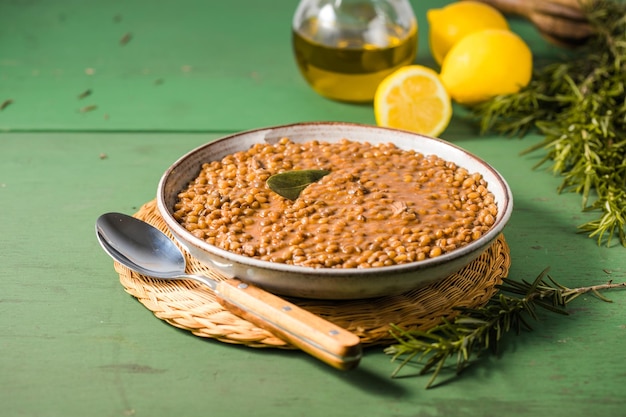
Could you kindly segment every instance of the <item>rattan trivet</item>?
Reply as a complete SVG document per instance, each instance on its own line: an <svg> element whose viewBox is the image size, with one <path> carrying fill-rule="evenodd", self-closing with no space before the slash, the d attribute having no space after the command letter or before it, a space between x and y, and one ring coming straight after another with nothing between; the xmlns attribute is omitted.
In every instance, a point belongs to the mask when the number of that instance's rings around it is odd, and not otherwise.
<svg viewBox="0 0 626 417"><path fill-rule="evenodd" d="M479 258L463 269L438 282L400 295L361 300L337 301L290 299L294 303L337 324L359 335L363 345L374 345L394 341L389 332L389 325L393 323L406 329L427 329L440 322L443 317L452 318L457 314L453 307L480 307L496 292L496 287L508 273L510 262L509 248L502 234ZM282 340L225 310L216 300L210 289L190 281L165 281L137 274L116 262L114 267L120 276L120 281L128 293L135 297L159 318L174 326L188 330L198 336L211 338L230 343L243 344L253 347L267 347L292 348ZM159 213L154 200L143 205L135 216L162 230L173 239ZM186 252L187 272L207 275L217 279L224 279L215 271L202 264Z"/></svg>

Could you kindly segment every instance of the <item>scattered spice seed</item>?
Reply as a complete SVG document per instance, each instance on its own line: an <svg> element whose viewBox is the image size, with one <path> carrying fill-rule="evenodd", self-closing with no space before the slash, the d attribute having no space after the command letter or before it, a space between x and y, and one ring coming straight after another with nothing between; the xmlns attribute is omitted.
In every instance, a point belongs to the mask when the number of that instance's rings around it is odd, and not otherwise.
<svg viewBox="0 0 626 417"><path fill-rule="evenodd" d="M92 90L90 89L88 89L78 95L78 99L82 99L87 97L92 94Z"/></svg>
<svg viewBox="0 0 626 417"><path fill-rule="evenodd" d="M100 153L99 158L100 159L102 160L107 159L108 155L105 153Z"/></svg>
<svg viewBox="0 0 626 417"><path fill-rule="evenodd" d="M155 85L162 85L164 82L165 81L161 78L157 79L154 82Z"/></svg>
<svg viewBox="0 0 626 417"><path fill-rule="evenodd" d="M116 23L118 23L122 21L122 15L118 13L119 14L117 14L113 17L113 21Z"/></svg>
<svg viewBox="0 0 626 417"><path fill-rule="evenodd" d="M81 113L84 113L92 111L97 109L97 106L95 105L89 105L82 107L80 110Z"/></svg>
<svg viewBox="0 0 626 417"><path fill-rule="evenodd" d="M130 32L128 32L124 34L120 40L120 45L124 46L125 45L132 39L132 36Z"/></svg>
<svg viewBox="0 0 626 417"><path fill-rule="evenodd" d="M0 111L4 110L7 107L13 103L13 99L6 99L5 101L0 104Z"/></svg>

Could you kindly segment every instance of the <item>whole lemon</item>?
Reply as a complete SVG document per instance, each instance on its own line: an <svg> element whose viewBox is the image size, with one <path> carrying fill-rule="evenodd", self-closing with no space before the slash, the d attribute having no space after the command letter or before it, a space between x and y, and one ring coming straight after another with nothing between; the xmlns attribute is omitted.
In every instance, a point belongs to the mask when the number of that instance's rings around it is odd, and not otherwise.
<svg viewBox="0 0 626 417"><path fill-rule="evenodd" d="M501 12L489 5L476 1L459 1L461 2L453 3L440 9L432 9L428 10L426 15L429 26L429 41L431 53L436 62L441 65L445 56L453 45L469 34L480 30L492 28L495 29L509 29L508 22Z"/></svg>
<svg viewBox="0 0 626 417"><path fill-rule="evenodd" d="M526 43L516 34L508 30L492 29L486 29L466 36L453 46L444 59L440 73L441 80L452 99L458 103L470 105L479 103L497 95L508 94L517 92L528 84L532 75L532 54Z"/></svg>

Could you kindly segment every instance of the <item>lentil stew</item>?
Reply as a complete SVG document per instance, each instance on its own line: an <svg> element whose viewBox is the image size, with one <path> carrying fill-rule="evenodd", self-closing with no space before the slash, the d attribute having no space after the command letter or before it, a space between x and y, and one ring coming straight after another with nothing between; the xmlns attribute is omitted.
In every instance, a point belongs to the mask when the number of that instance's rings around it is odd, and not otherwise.
<svg viewBox="0 0 626 417"><path fill-rule="evenodd" d="M265 143L255 144L245 151L235 152L218 160L204 163L200 172L178 195L173 214L174 218L197 238L226 251L266 261L317 268L368 268L403 264L438 257L477 240L493 226L499 209L482 175L435 156L401 149L390 143L373 144L345 139L334 143L313 140L299 144L284 138L273 144ZM294 202L266 188L266 181L271 175L283 172L307 169L330 170L329 174L305 188Z"/></svg>

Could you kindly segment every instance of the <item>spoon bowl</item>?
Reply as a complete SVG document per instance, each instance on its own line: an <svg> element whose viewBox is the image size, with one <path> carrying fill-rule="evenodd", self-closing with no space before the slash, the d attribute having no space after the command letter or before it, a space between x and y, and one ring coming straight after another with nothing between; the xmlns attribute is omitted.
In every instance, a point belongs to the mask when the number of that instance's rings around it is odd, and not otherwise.
<svg viewBox="0 0 626 417"><path fill-rule="evenodd" d="M102 248L114 259L133 270L142 274L162 279L189 279L201 282L215 290L215 281L201 276L186 274L186 260L181 250L162 232L143 221L118 213L108 213L99 218L96 225L96 234Z"/></svg>

